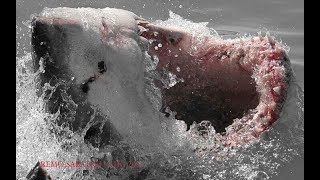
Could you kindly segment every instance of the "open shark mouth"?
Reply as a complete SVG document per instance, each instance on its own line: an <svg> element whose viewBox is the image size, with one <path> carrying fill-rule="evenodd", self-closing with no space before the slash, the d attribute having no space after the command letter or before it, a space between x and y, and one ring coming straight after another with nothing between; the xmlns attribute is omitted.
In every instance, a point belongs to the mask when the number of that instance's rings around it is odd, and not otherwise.
<svg viewBox="0 0 320 180"><path fill-rule="evenodd" d="M140 111L139 107L145 106L141 100L144 96L143 65L142 60L145 56L145 51L156 63L155 71L159 76L154 79L154 84L160 89L162 100L161 112L168 116L170 112L175 112L175 119L186 121L188 131L191 125L196 121L195 129L201 134L208 126L213 126L216 133L221 134L220 142L225 146L236 146L245 144L257 138L278 119L285 99L291 76L290 63L282 44L271 37L247 37L224 40L215 36L202 36L188 32L182 28L163 25L149 22L128 11L108 8L102 9L80 8L57 8L45 10L40 16L33 19L32 26L32 41L34 65L35 71L43 69L39 77L39 95L44 93L48 112L53 113L60 112L59 125L67 124L74 132L84 130L89 122L97 122L86 131L85 140L97 147L114 143L122 138L123 132L119 131L119 126L126 124L127 115L123 113L119 119L105 123L102 115L97 114L92 105L105 108L101 111L111 119L115 111L122 111L115 101L125 100L125 108ZM98 144L95 140L97 136L104 137ZM44 87L56 87L54 92Z"/></svg>
<svg viewBox="0 0 320 180"><path fill-rule="evenodd" d="M158 84L162 91L163 99L163 112L169 109L176 112L175 118L187 122L187 131L194 122L199 123L196 127L198 131L206 130L211 124L214 128L216 133L222 134L221 143L226 146L235 146L243 144L258 137L278 119L285 98L291 75L290 64L283 45L270 37L248 37L224 40L218 37L208 36L198 36L191 32L189 32L178 26L173 25L153 24L141 19L137 24L145 29L141 35L151 41L148 52L157 58L159 62L157 69L163 77L167 76L176 78L174 85L169 87L160 82Z"/></svg>

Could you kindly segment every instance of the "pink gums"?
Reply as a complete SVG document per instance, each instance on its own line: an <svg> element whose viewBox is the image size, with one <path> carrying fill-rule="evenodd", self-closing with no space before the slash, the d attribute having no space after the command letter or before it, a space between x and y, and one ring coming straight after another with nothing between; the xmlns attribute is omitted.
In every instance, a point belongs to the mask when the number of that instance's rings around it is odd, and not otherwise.
<svg viewBox="0 0 320 180"><path fill-rule="evenodd" d="M250 110L240 117L234 118L233 123L225 128L221 141L226 146L238 146L249 142L258 137L266 130L278 119L286 96L286 91L289 85L288 68L286 54L282 45L269 37L250 37L244 38L223 40L219 38L211 37L206 37L200 42L186 32L167 29L148 24L141 24L148 30L142 33L142 36L153 41L149 48L149 54L157 56L160 59L157 68L159 72L166 70L174 73L179 78L184 79L184 83L179 83L169 89L159 86L162 90L164 101L164 105L177 112L176 119L188 118L189 115L184 116L179 114L179 111L183 105L192 100L187 97L194 93L201 93L207 103L213 104L217 103L221 105L212 105L212 107L220 111L226 107L231 111L235 110L247 103ZM254 93L258 98L258 102L254 104ZM176 35L174 39L169 39L172 33ZM218 98L223 96L223 100ZM157 44L161 44L160 48ZM179 67L179 71L175 70Z"/></svg>

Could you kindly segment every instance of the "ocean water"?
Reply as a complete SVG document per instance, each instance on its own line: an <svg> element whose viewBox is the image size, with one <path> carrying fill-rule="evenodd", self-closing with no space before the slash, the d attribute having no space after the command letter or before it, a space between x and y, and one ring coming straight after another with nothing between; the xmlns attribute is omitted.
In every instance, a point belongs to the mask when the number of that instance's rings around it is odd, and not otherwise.
<svg viewBox="0 0 320 180"><path fill-rule="evenodd" d="M203 162L193 163L193 158L189 159L183 156L168 154L164 154L172 163L168 165L156 165L164 163L160 159L164 157L160 155L151 155L150 165L154 170L156 179L162 175L156 169L170 169L173 175L165 177L175 179L186 177L185 169L191 169L196 175L192 178L199 179L303 179L304 169L303 157L304 153L304 139L303 135L304 127L303 107L304 69L304 6L303 1L291 0L269 1L250 1L246 0L234 1L186 0L182 1L156 0L145 1L139 0L127 1L123 0L101 1L54 1L50 0L40 1L26 1L16 0L16 6L17 14L16 18L17 68L17 153L16 160L17 178L23 178L39 159L52 159L61 158L65 160L73 160L80 156L90 156L90 150L85 154L79 154L76 148L68 152L61 150L59 143L49 132L44 119L55 119L55 115L45 114L42 108L43 103L40 98L36 98L33 79L37 74L32 73L30 68L31 62L30 30L29 25L31 17L41 12L44 7L91 7L95 8L112 7L129 10L151 21L169 19L169 10L193 22L209 22L207 26L214 29L222 35L247 34L255 35L258 31L269 32L289 48L289 56L295 76L282 116L270 131L259 142L252 146L236 152L230 152L230 159L222 163L213 162L204 158ZM58 175L63 179L69 179L72 173L77 173L75 169L67 171L61 176L61 168L48 171L53 175ZM169 138L168 144L173 143ZM74 141L81 139L74 137Z"/></svg>

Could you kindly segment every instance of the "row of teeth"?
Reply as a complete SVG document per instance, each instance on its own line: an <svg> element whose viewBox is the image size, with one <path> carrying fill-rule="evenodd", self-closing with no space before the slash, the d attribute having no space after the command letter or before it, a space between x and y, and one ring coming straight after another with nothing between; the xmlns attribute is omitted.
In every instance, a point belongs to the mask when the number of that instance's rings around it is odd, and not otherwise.
<svg viewBox="0 0 320 180"><path fill-rule="evenodd" d="M139 30L138 34L140 35L144 32L148 31L149 30L145 28L148 27L149 22L146 20L140 17L136 17L135 19L137 23Z"/></svg>
<svg viewBox="0 0 320 180"><path fill-rule="evenodd" d="M146 20L140 17L136 17L135 19L138 27L138 34L140 37L140 41L141 41L140 45L142 45L143 49L147 50L146 49L146 44L150 44L152 41L151 39L151 41L142 36L141 36L143 32L147 32L149 30L147 29L150 23Z"/></svg>

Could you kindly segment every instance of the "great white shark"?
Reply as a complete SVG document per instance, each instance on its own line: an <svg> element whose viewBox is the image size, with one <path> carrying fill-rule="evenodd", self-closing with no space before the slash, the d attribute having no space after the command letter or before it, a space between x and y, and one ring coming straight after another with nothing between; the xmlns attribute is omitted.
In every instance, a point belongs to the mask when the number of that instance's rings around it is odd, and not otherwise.
<svg viewBox="0 0 320 180"><path fill-rule="evenodd" d="M221 143L226 147L232 147L246 144L259 137L278 119L286 98L292 74L288 56L283 45L274 38L269 36L254 36L229 39L224 39L210 35L202 36L192 33L179 26L166 26L146 20L129 11L111 8L98 9L88 8L48 8L32 20L32 42L34 71L41 71L38 80L39 96L45 94L46 110L51 113L61 112L57 123L61 126L66 125L75 132L85 131L85 141L96 147L102 147L109 144L114 144L121 140L132 127L146 123L138 121L142 115L153 118L154 109L147 102L145 94L143 59L147 56L157 60L155 71L165 80L172 74L178 80L171 87L158 79L154 79L154 83L160 90L162 101L162 107L157 110L165 116L169 115L168 110L175 113L175 119L184 121L187 125L186 132L194 122L199 131L206 126L213 126L216 132L221 134ZM145 127L147 132L148 127L160 127L159 122L150 120ZM54 91L44 87L55 87ZM110 121L103 120L107 115ZM93 125L87 127L88 122ZM210 123L200 124L205 121ZM95 107L99 109L99 114Z"/></svg>

